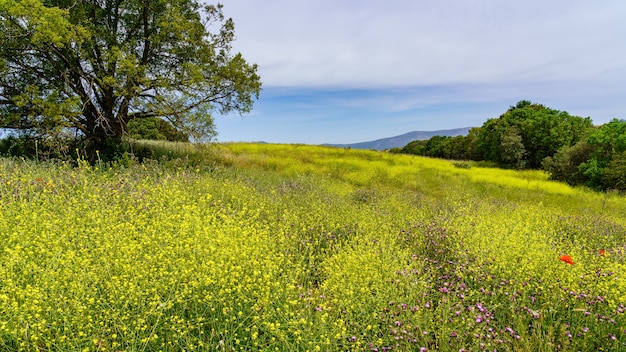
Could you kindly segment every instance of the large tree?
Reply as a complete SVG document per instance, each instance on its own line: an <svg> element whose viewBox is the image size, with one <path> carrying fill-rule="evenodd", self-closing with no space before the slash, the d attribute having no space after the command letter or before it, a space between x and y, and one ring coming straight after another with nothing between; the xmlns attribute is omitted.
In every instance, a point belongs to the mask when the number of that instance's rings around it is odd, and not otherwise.
<svg viewBox="0 0 626 352"><path fill-rule="evenodd" d="M478 150L485 160L493 161L502 164L512 164L517 167L541 168L543 162L546 157L552 157L561 147L573 145L584 137L592 127L592 119L569 115L567 112L553 109L526 100L522 100L510 108L497 119L489 119L483 125L478 136L477 145Z"/></svg>
<svg viewBox="0 0 626 352"><path fill-rule="evenodd" d="M234 23L223 15L221 4L204 6L194 0L0 0L0 128L24 130L41 137L53 137L62 133L73 132L97 148L106 146L112 140L118 142L127 131L127 123L133 119L158 117L168 119L173 126L190 134L196 139L210 137L214 130L211 113L249 112L262 87L256 65L250 65L239 53L231 54L231 43L234 38Z"/></svg>

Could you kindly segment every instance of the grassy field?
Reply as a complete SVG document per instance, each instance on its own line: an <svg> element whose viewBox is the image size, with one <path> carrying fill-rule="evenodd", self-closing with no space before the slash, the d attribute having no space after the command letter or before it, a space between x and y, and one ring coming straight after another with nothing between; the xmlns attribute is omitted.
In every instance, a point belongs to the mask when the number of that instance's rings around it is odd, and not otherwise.
<svg viewBox="0 0 626 352"><path fill-rule="evenodd" d="M199 149L183 144L145 144L154 160L141 164L128 160L115 166L34 162L0 158L0 351L179 351L183 350L344 351L518 351L589 350L618 351L626 349L626 202L623 196L590 192L549 181L543 172L498 170L465 163L367 151L297 145L218 144Z"/></svg>

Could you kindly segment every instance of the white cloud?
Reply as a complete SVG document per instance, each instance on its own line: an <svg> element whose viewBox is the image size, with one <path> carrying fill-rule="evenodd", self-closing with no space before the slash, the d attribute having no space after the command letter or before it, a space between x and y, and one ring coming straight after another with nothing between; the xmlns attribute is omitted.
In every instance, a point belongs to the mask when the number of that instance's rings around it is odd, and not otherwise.
<svg viewBox="0 0 626 352"><path fill-rule="evenodd" d="M438 129L481 125L487 118L496 117L521 99L527 99L580 116L591 116L596 123L603 123L614 117L626 118L626 59L626 0L537 0L515 1L490 0L223 0L225 16L234 18L237 39L233 46L250 62L258 64L264 90L250 117L245 119L219 119L221 140L263 140L273 142L340 143L377 139L416 130Z"/></svg>
<svg viewBox="0 0 626 352"><path fill-rule="evenodd" d="M251 61L259 64L265 86L399 86L541 80L603 79L623 67L626 48L622 43L626 33L626 4L623 0L598 2L534 0L515 3L501 0L467 1L458 0L352 1L309 0L291 1L267 0L225 0L224 13L234 19L238 38L235 47Z"/></svg>

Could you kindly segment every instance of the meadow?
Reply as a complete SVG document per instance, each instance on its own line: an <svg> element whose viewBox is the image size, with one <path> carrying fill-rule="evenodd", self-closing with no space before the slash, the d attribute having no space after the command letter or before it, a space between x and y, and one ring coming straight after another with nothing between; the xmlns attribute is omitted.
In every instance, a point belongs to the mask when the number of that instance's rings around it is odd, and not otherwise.
<svg viewBox="0 0 626 352"><path fill-rule="evenodd" d="M244 144L215 144L199 148L184 144L143 143L154 160L89 165L78 158L77 164L2 158L0 166L0 351L249 351L615 351L626 350L626 201L621 194L597 193L549 181L545 172L492 169L466 162L456 162L380 152L300 145Z"/></svg>

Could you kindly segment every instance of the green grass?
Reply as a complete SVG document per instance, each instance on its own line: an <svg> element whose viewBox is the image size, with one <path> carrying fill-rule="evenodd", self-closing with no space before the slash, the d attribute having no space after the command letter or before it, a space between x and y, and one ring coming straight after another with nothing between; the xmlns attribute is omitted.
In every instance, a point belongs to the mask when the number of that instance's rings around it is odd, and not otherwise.
<svg viewBox="0 0 626 352"><path fill-rule="evenodd" d="M66 164L0 158L0 350L49 351L167 351L194 350L365 351L382 350L479 351L625 350L625 317L626 287L624 252L626 248L626 203L620 195L595 193L549 181L544 173L493 169L405 155L301 145L217 144L200 148L185 144L141 142L155 161L72 167ZM563 255L570 255L573 266L558 259Z"/></svg>

